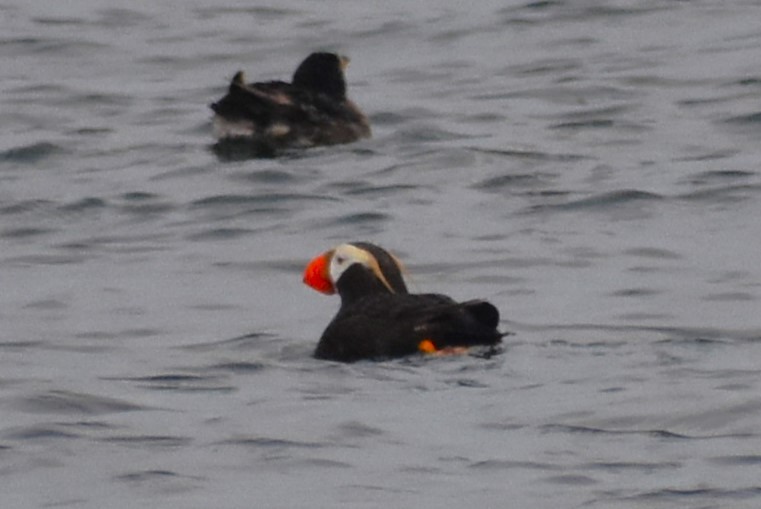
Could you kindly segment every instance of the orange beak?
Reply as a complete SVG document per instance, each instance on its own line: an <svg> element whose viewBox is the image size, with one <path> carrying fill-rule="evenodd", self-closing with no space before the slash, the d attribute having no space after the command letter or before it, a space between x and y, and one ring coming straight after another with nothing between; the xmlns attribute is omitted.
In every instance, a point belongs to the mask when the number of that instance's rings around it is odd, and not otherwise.
<svg viewBox="0 0 761 509"><path fill-rule="evenodd" d="M320 255L309 262L304 272L303 281L305 284L318 291L329 295L334 294L336 290L330 279L329 272L329 266L332 255L332 250Z"/></svg>

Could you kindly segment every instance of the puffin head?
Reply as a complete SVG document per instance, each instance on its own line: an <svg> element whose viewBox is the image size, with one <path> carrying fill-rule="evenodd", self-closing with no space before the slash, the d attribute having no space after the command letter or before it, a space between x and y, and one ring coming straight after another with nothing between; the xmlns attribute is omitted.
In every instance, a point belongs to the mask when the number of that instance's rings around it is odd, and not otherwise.
<svg viewBox="0 0 761 509"><path fill-rule="evenodd" d="M344 75L344 70L348 65L350 58L332 53L317 52L311 54L299 65L294 74L292 80L293 85L327 95L333 98L342 100L346 98L346 83Z"/></svg>
<svg viewBox="0 0 761 509"><path fill-rule="evenodd" d="M379 246L366 242L353 242L340 245L314 258L306 267L303 278L304 283L316 290L326 294L333 294L337 292L345 299L376 293L397 293L406 294L408 291L402 275L403 267L396 257Z"/></svg>

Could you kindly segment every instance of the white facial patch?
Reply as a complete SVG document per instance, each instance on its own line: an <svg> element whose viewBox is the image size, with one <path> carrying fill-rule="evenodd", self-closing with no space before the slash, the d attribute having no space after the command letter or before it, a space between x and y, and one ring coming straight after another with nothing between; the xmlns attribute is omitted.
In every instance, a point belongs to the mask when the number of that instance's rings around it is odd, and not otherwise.
<svg viewBox="0 0 761 509"><path fill-rule="evenodd" d="M367 251L350 244L342 244L335 248L332 255L329 268L329 273L332 283L335 285L345 271L353 264L360 264L370 269L377 278L393 293L395 293L393 289L386 279L381 270L377 259Z"/></svg>

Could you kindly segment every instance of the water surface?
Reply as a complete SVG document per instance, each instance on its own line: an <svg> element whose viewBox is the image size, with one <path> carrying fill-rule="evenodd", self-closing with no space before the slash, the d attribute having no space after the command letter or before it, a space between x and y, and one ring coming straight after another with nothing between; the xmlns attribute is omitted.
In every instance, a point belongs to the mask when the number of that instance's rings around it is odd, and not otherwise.
<svg viewBox="0 0 761 509"><path fill-rule="evenodd" d="M4 507L379 507L503 506L545 508L759 507L760 414L761 176L758 169L761 98L759 7L753 2L422 2L390 2L375 8L348 2L284 2L267 6L206 1L114 6L85 0L47 5L15 1L0 5L2 70L0 164L0 478ZM502 328L512 331L502 355L339 365L310 358L317 339L339 304L301 285L301 270L308 259L339 242L370 239L396 252L407 265L413 289L489 299L503 312ZM209 108L239 68L253 79L286 79L303 56L320 48L350 55L349 93L372 118L374 138L357 144L288 153L273 159L226 159L213 152Z"/></svg>

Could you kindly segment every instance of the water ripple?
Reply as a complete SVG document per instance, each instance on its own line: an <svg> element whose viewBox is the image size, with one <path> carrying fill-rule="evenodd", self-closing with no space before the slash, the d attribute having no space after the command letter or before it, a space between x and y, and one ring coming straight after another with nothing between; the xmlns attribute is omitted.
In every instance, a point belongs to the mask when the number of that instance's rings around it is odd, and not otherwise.
<svg viewBox="0 0 761 509"><path fill-rule="evenodd" d="M761 494L761 488L755 486L751 486L746 488L728 489L720 488L701 488L687 489L667 488L646 492L626 498L627 500L634 501L640 500L652 502L655 501L662 501L676 504L687 503L691 500L696 500L702 505L709 501L716 500L740 500L756 498Z"/></svg>
<svg viewBox="0 0 761 509"><path fill-rule="evenodd" d="M542 212L550 209L568 211L601 210L613 210L618 208L623 205L643 205L652 202L663 201L665 197L657 193L644 191L633 189L625 189L597 194L576 200L569 201L557 204L539 205L534 206L530 209L535 212Z"/></svg>
<svg viewBox="0 0 761 509"><path fill-rule="evenodd" d="M188 445L193 441L190 437L186 437L171 435L119 435L111 436L101 440L105 442L148 450L156 449L174 449L183 447Z"/></svg>
<svg viewBox="0 0 761 509"><path fill-rule="evenodd" d="M133 411L148 408L143 406L119 399L61 390L52 390L47 392L18 398L15 403L16 407L24 412L33 413L72 414L97 415Z"/></svg>
<svg viewBox="0 0 761 509"><path fill-rule="evenodd" d="M44 160L64 152L64 149L58 145L50 142L39 142L32 144L8 149L0 153L0 161L4 161L31 165L36 164Z"/></svg>

